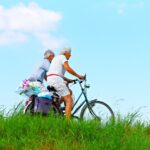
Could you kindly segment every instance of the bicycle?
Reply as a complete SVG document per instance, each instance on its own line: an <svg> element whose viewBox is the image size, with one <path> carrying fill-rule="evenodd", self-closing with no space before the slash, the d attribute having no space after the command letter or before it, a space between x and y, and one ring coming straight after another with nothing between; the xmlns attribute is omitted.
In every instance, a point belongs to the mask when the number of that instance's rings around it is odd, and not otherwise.
<svg viewBox="0 0 150 150"><path fill-rule="evenodd" d="M98 99L89 100L87 96L87 89L90 88L90 84L89 86L87 83L86 77L85 80L81 80L77 79L74 81L74 84L76 84L78 83L80 87L81 91L81 92L75 102L73 106L72 116L76 116L75 115L80 109L81 108L82 108L80 112L79 118L83 120L97 119L103 122L106 122L111 119L114 120L115 118L114 112L113 111L109 105L102 101L96 100ZM83 95L84 99L77 107L76 109L75 107L79 101L82 95ZM84 85L81 84L85 83L84 84Z"/></svg>
<svg viewBox="0 0 150 150"><path fill-rule="evenodd" d="M115 119L114 113L110 106L104 102L102 101L96 100L98 99L89 100L87 96L87 89L91 87L86 83L87 81L85 77L85 80L83 80L75 79L73 84L77 84L78 83L80 87L81 91L81 92L78 97L75 101L72 107L71 117L76 118L84 120L97 119L103 122L106 122L111 119ZM49 86L47 87L50 92L53 92L52 105L51 110L55 111L54 112L54 114L65 115L65 111L64 113L65 107L62 108L60 103L59 102L60 97L59 96L54 88ZM25 113L33 106L32 101L26 108ZM77 105L79 101L82 96L84 97L84 99L77 107ZM80 115L78 116L76 115L79 111L81 108ZM83 84L84 82L84 86Z"/></svg>

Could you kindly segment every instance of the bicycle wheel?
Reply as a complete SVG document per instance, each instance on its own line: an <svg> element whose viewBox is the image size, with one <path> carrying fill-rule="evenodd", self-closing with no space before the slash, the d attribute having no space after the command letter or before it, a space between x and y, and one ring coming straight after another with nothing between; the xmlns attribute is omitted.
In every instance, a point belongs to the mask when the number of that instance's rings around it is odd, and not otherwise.
<svg viewBox="0 0 150 150"><path fill-rule="evenodd" d="M105 123L112 119L114 120L114 114L110 106L105 103L101 101L99 101L96 99L89 102L89 108L87 104L83 107L80 114L80 118L84 120L88 120L97 119L104 123Z"/></svg>
<svg viewBox="0 0 150 150"><path fill-rule="evenodd" d="M24 110L24 114L28 114L33 115L34 113L34 105L33 101L29 101L27 105L25 106Z"/></svg>

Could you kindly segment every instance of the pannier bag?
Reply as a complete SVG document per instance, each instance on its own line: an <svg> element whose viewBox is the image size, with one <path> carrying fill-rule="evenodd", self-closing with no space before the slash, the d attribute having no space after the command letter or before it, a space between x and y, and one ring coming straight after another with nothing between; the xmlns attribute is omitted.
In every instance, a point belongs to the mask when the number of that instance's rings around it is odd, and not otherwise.
<svg viewBox="0 0 150 150"><path fill-rule="evenodd" d="M50 99L41 97L36 97L35 100L34 109L34 113L38 113L43 115L47 115L50 110L51 103L52 101Z"/></svg>

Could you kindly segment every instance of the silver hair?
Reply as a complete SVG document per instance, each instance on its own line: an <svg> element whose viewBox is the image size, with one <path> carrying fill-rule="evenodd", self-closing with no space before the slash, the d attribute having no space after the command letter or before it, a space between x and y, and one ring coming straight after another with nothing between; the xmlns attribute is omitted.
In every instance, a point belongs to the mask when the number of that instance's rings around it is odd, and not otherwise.
<svg viewBox="0 0 150 150"><path fill-rule="evenodd" d="M47 59L50 55L54 55L54 52L51 50L46 50L44 54L44 58Z"/></svg>
<svg viewBox="0 0 150 150"><path fill-rule="evenodd" d="M61 48L60 54L65 54L66 52L71 53L71 48L70 47L66 48L66 47L62 49Z"/></svg>

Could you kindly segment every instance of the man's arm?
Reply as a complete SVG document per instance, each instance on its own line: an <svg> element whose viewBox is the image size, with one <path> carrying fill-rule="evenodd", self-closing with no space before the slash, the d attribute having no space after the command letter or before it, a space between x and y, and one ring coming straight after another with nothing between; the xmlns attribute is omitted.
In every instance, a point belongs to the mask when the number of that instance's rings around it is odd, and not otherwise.
<svg viewBox="0 0 150 150"><path fill-rule="evenodd" d="M68 83L72 83L74 80L64 77L62 78Z"/></svg>
<svg viewBox="0 0 150 150"><path fill-rule="evenodd" d="M47 81L47 75L44 76L45 81Z"/></svg>
<svg viewBox="0 0 150 150"><path fill-rule="evenodd" d="M64 63L64 67L66 70L67 71L71 74L75 76L80 79L84 79L85 77L78 74L69 66L68 61L67 61L65 62Z"/></svg>

